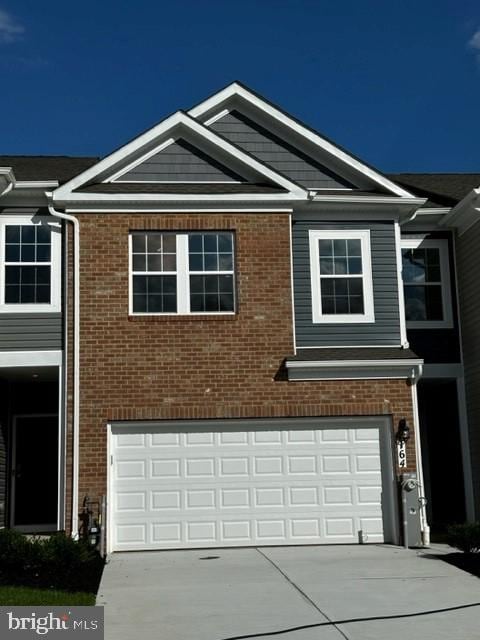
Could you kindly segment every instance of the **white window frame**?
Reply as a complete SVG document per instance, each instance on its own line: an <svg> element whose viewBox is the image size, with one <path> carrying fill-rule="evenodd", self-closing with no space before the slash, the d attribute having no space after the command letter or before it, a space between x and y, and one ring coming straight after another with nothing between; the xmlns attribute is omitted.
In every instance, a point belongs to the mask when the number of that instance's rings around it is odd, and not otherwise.
<svg viewBox="0 0 480 640"><path fill-rule="evenodd" d="M453 328L453 318L451 294L451 288L448 241L447 239L424 239L424 237L418 237L416 238L405 238L401 239L401 249L435 248L439 250L441 283L431 283L441 286L443 320L422 320L412 321L406 320L407 328L419 328L423 329L436 328ZM426 283L419 283L419 286L430 286ZM402 286L410 286L404 282L402 276ZM403 252L402 254L402 272L403 270Z"/></svg>
<svg viewBox="0 0 480 640"><path fill-rule="evenodd" d="M235 241L235 233L230 230L211 230L200 229L181 232L170 232L166 230L131 230L128 237L129 271L129 316L177 316L181 315L196 316L235 316L237 307L236 292ZM133 276L138 274L133 270L133 246L132 239L134 234L144 234L155 233L169 233L176 236L176 272L154 272L142 273L142 275L169 275L176 276L177 296L177 312L138 312L133 310ZM229 271L195 271L189 269L189 236L195 234L205 234L208 233L227 233L232 235L232 251L233 269ZM233 275L233 311L190 311L190 275Z"/></svg>
<svg viewBox="0 0 480 640"><path fill-rule="evenodd" d="M43 216L0 216L0 313L30 313L61 312L61 224L49 217ZM5 303L5 265L6 227L11 225L20 226L32 226L46 223L51 229L51 252L50 263L43 263L50 266L50 303ZM42 262L34 263L41 266Z"/></svg>
<svg viewBox="0 0 480 640"><path fill-rule="evenodd" d="M347 323L375 323L372 271L370 241L370 230L309 230L310 267L312 304L312 323L342 324ZM319 240L360 240L361 244L362 264L362 271L364 314L322 314L321 281L319 259Z"/></svg>

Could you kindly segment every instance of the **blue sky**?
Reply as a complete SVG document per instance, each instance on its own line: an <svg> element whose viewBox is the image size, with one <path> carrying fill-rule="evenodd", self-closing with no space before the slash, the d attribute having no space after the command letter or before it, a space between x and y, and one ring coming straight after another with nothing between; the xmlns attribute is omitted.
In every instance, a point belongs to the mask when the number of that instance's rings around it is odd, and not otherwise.
<svg viewBox="0 0 480 640"><path fill-rule="evenodd" d="M383 171L480 171L480 5L478 0L218 0L130 1L0 0L0 154L105 155L178 108L187 109L236 78Z"/></svg>

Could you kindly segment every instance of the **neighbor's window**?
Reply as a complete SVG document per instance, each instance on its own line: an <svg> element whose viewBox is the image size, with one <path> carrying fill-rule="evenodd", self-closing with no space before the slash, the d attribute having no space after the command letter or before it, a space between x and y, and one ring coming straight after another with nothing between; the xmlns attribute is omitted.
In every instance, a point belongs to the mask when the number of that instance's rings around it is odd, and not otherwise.
<svg viewBox="0 0 480 640"><path fill-rule="evenodd" d="M235 312L234 253L234 238L232 232L203 232L181 233L157 232L133 232L130 236L131 266L131 291L130 312L136 314L164 314L231 313Z"/></svg>
<svg viewBox="0 0 480 640"><path fill-rule="evenodd" d="M448 245L447 240L425 240L421 238L402 239L402 274L404 286L405 309L406 319L410 327L424 328L445 327L452 326L451 300L450 293L450 279L448 259Z"/></svg>
<svg viewBox="0 0 480 640"><path fill-rule="evenodd" d="M51 224L45 220L41 221L6 219L0 221L2 241L1 246L2 269L0 280L1 297L0 311L59 311L59 289L60 279L57 272L60 268L60 241L58 225Z"/></svg>
<svg viewBox="0 0 480 640"><path fill-rule="evenodd" d="M335 323L344 322L374 322L373 294L370 249L370 234L368 230L356 231L329 231L310 230L309 235L312 301L312 314L313 322Z"/></svg>

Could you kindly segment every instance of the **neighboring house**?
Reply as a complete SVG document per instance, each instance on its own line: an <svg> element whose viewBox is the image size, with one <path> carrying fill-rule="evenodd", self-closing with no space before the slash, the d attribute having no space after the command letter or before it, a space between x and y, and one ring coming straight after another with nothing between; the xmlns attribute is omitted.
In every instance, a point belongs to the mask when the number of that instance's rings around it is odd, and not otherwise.
<svg viewBox="0 0 480 640"><path fill-rule="evenodd" d="M403 472L416 472L430 506L419 509L421 529L475 516L455 281L455 224L447 223L452 209L465 194L443 194L441 175L432 189L427 176L380 173L237 82L186 112L177 112L104 159L0 157L0 194L1 258L0 293L0 380L3 386L1 467L6 525L32 531L64 529L77 533L83 501L107 498L107 537L109 550L223 546L400 541L398 479ZM405 460L400 468L395 439L409 428Z"/></svg>

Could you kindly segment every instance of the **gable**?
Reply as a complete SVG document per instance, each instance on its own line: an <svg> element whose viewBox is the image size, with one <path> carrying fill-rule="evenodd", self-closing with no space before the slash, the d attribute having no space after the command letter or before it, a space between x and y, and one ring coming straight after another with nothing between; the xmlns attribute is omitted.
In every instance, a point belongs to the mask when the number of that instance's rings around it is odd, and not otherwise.
<svg viewBox="0 0 480 640"><path fill-rule="evenodd" d="M210 128L270 166L304 187L311 189L349 189L354 188L352 184L305 154L238 111L234 110L210 124Z"/></svg>
<svg viewBox="0 0 480 640"><path fill-rule="evenodd" d="M114 182L164 182L168 183L181 182L243 182L244 178L235 172L183 139L177 140L116 178Z"/></svg>

